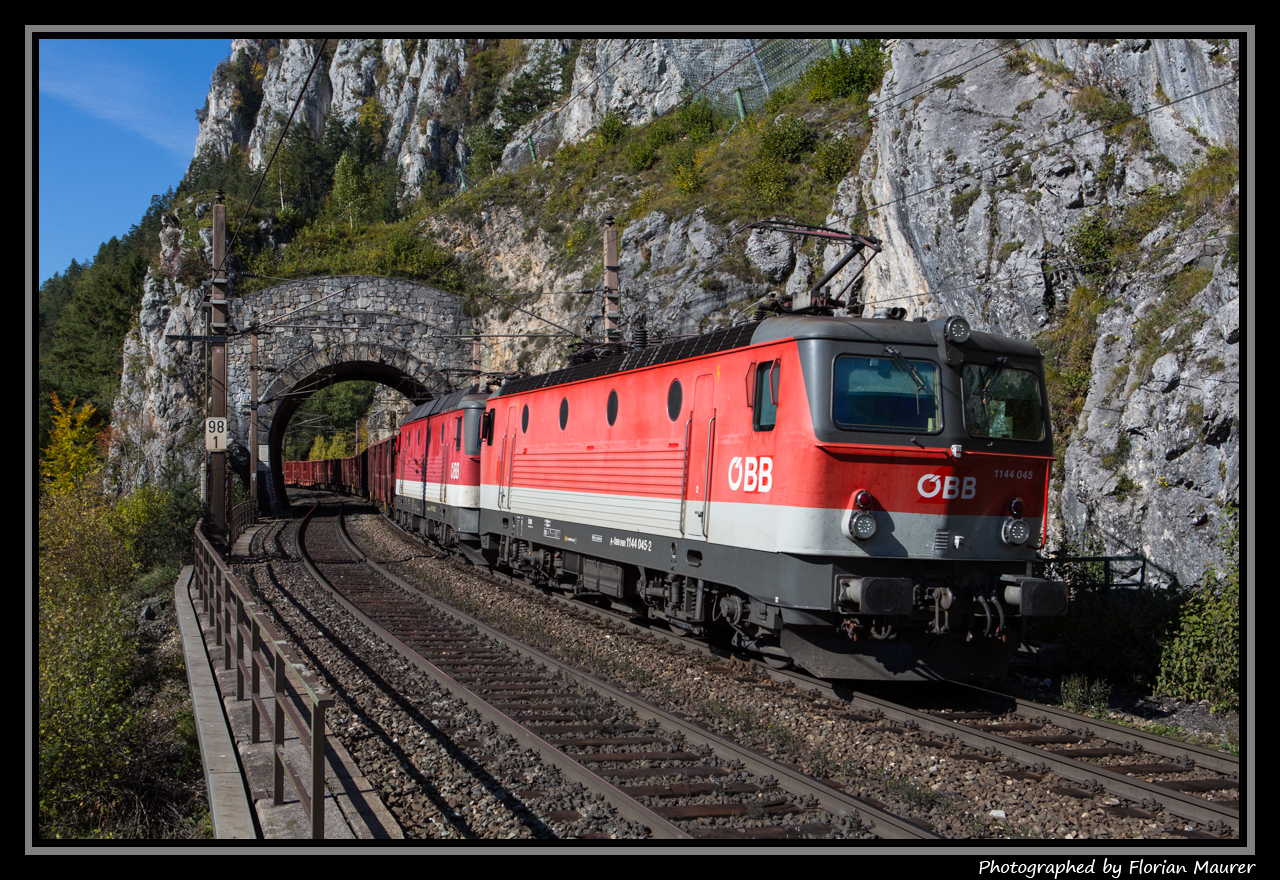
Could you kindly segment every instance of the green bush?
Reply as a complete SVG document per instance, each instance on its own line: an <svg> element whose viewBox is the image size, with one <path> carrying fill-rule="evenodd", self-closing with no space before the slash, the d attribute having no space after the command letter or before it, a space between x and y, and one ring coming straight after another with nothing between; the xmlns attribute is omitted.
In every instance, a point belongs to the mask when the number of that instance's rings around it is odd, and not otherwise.
<svg viewBox="0 0 1280 880"><path fill-rule="evenodd" d="M768 159L758 159L748 165L744 174L744 188L749 198L761 207L766 207L778 204L784 198L787 188L787 179L785 170L780 164Z"/></svg>
<svg viewBox="0 0 1280 880"><path fill-rule="evenodd" d="M467 145L470 150L470 159L466 171L471 177L478 178L486 177L500 169L503 152L507 141L503 133L490 124L487 124L467 138Z"/></svg>
<svg viewBox="0 0 1280 880"><path fill-rule="evenodd" d="M96 453L99 445L87 426L92 407L64 407L55 399L54 427L41 468L48 476L39 500L38 595L38 738L36 755L37 827L41 838L190 836L201 829L189 820L200 800L191 783L200 776L198 749L162 720L165 710L151 694L181 692L185 678L180 661L161 659L161 651L140 650L141 634L134 624L133 601L170 589L180 567L188 558L198 505L190 485L165 472L156 486L144 486L115 504L102 490Z"/></svg>
<svg viewBox="0 0 1280 880"><path fill-rule="evenodd" d="M1113 261L1117 239L1116 234L1110 223L1109 213L1103 208L1094 211L1082 222L1068 231L1067 236L1069 242L1081 261L1083 271L1092 278L1099 281L1105 280L1113 270Z"/></svg>
<svg viewBox="0 0 1280 880"><path fill-rule="evenodd" d="M975 187L953 196L951 200L951 215L953 219L958 222L966 217L969 210L980 196L982 192L981 187Z"/></svg>
<svg viewBox="0 0 1280 880"><path fill-rule="evenodd" d="M699 165L696 147L690 140L684 140L675 144L667 150L667 165L676 189L684 195L691 195L701 190L706 182Z"/></svg>
<svg viewBox="0 0 1280 880"><path fill-rule="evenodd" d="M682 137L682 133L676 118L673 114L654 120L644 129L643 141L656 151L668 143L674 143Z"/></svg>
<svg viewBox="0 0 1280 880"><path fill-rule="evenodd" d="M1240 707L1240 626L1239 525L1237 510L1230 508L1221 543L1226 563L1221 580L1213 567L1206 571L1203 586L1185 602L1176 635L1164 646L1161 658L1158 686L1160 692L1193 700L1210 700L1216 710L1234 710Z"/></svg>
<svg viewBox="0 0 1280 880"><path fill-rule="evenodd" d="M854 161L860 156L862 145L852 135L841 138L835 138L824 141L815 151L812 162L813 169L821 178L829 183L837 183L851 172Z"/></svg>
<svg viewBox="0 0 1280 880"><path fill-rule="evenodd" d="M86 480L79 485L45 493L39 505L38 630L38 731L37 774L38 824L41 837L81 837L106 835L126 807L120 780L131 760L131 734L140 719L128 700L128 673L135 650L131 623L120 614L120 593L134 570L109 522L113 513L102 494Z"/></svg>
<svg viewBox="0 0 1280 880"><path fill-rule="evenodd" d="M612 146L621 142L626 136L630 128L629 124L614 110L610 109L605 115L597 128L597 133L602 143L607 146Z"/></svg>
<svg viewBox="0 0 1280 880"><path fill-rule="evenodd" d="M1222 210L1239 178L1239 146L1222 147L1212 146L1208 149L1205 162L1189 174L1180 194L1186 214L1183 218L1183 226L1188 226L1205 213L1214 210Z"/></svg>
<svg viewBox="0 0 1280 880"><path fill-rule="evenodd" d="M1074 106L1082 112L1089 121L1102 123L1108 125L1115 125L1128 119L1133 116L1132 106L1119 91L1118 87L1110 85L1096 85L1087 85L1074 95L1072 99Z"/></svg>
<svg viewBox="0 0 1280 880"><path fill-rule="evenodd" d="M814 102L827 102L844 99L865 100L868 95L880 87L884 71L884 58L879 39L864 39L857 42L851 51L841 50L833 56L819 60L808 67L798 80L799 89L807 92L809 99Z"/></svg>
<svg viewBox="0 0 1280 880"><path fill-rule="evenodd" d="M639 139L628 142L625 151L626 158L632 172L637 173L649 169L656 163L658 156L657 149L646 139Z"/></svg>
<svg viewBox="0 0 1280 880"><path fill-rule="evenodd" d="M803 121L794 117L787 117L766 128L762 134L757 155L759 159L772 161L778 163L795 163L806 153L812 150L816 140L815 136Z"/></svg>
<svg viewBox="0 0 1280 880"><path fill-rule="evenodd" d="M1074 674L1063 677L1060 687L1060 699L1063 707L1071 711L1080 713L1101 712L1107 709L1112 688L1103 680L1090 681L1085 675Z"/></svg>
<svg viewBox="0 0 1280 880"><path fill-rule="evenodd" d="M1097 319L1112 303L1088 287L1078 287L1071 293L1065 309L1055 315L1055 323L1035 340L1044 355L1056 460L1054 476L1061 479L1066 446L1074 431L1082 411L1092 377L1092 359L1097 340Z"/></svg>
<svg viewBox="0 0 1280 880"><path fill-rule="evenodd" d="M712 139L719 125L716 114L708 99L704 98L697 101L685 102L674 115L677 126L687 139L696 145L705 144Z"/></svg>

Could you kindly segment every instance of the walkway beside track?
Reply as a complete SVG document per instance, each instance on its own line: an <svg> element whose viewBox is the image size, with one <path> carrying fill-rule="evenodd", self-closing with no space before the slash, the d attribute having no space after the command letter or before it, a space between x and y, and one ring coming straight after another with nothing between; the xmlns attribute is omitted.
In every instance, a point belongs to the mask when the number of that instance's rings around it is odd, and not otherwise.
<svg viewBox="0 0 1280 880"><path fill-rule="evenodd" d="M272 795L272 745L269 738L251 744L251 702L235 700L235 670L223 670L223 649L214 645L214 630L200 614L191 594L192 566L184 567L175 586L175 607L181 632L210 805L213 833L218 840L309 840L309 822L286 773L284 803L274 807ZM398 824L330 728L326 730L325 840L401 839L403 835ZM248 562L252 539L260 527L251 527L234 545L230 562ZM289 736L284 749L297 766L304 766L306 751L288 724ZM266 695L267 712L274 712L273 697Z"/></svg>

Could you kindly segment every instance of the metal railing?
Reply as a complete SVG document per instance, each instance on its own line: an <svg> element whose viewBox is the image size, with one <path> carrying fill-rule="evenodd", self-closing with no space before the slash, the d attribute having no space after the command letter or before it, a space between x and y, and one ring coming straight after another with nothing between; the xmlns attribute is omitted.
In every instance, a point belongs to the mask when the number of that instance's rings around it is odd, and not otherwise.
<svg viewBox="0 0 1280 880"><path fill-rule="evenodd" d="M1051 557L1037 562L1043 566L1058 566L1095 563L1103 563L1102 576L1102 582L1090 581L1085 585L1102 587L1104 601L1109 603L1113 588L1142 589L1146 587L1145 579L1147 560L1143 555L1118 556ZM1136 572L1136 581L1131 579L1122 581L1117 580L1113 567L1114 563L1139 563ZM1128 577L1135 577L1132 572Z"/></svg>
<svg viewBox="0 0 1280 880"><path fill-rule="evenodd" d="M256 504L250 500L241 503L233 508L230 519L231 527L228 546L233 546L238 537L250 526L256 522Z"/></svg>
<svg viewBox="0 0 1280 880"><path fill-rule="evenodd" d="M204 534L202 520L195 529L194 581L203 612L215 630L215 643L224 649L224 670L236 669L236 701L245 700L245 683L248 678L252 703L251 743L260 741L262 718L272 719L273 766L273 805L284 804L284 774L286 770L310 823L311 839L324 839L325 712L335 701L315 677L301 672L302 662L287 645ZM286 717L309 754L308 785L296 770L284 750ZM275 711L269 713L261 691L261 679L268 670ZM309 705L310 721L302 716Z"/></svg>

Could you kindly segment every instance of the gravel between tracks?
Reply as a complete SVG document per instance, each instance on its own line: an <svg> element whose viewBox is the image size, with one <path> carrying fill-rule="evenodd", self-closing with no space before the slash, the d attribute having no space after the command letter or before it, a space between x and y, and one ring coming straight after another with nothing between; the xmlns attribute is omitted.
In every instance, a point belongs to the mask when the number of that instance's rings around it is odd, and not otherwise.
<svg viewBox="0 0 1280 880"><path fill-rule="evenodd" d="M251 588L269 600L284 635L299 645L335 693L335 706L326 716L330 726L375 785L409 837L455 839L646 838L647 832L612 814L594 795L562 778L558 770L543 763L403 659L310 582L300 563L287 559L278 523L266 537L269 560L239 567ZM292 599L304 597L314 616L299 613Z"/></svg>
<svg viewBox="0 0 1280 880"><path fill-rule="evenodd" d="M1082 800L1049 792L1051 785L1078 787L1051 774L1039 782L1009 778L999 771L1024 769L1009 761L966 761L848 716L847 706L768 680L740 661L711 658L571 609L527 591L495 582L483 573L455 561L435 559L432 551L395 531L390 522L375 514L354 514L347 525L353 537L402 576L427 585L434 595L522 640L788 764L842 785L850 793L880 801L894 812L927 820L937 832L955 838L1157 839L1177 837L1170 832L1189 825L1166 815L1164 821L1112 816L1103 808L1124 803L1104 793Z"/></svg>

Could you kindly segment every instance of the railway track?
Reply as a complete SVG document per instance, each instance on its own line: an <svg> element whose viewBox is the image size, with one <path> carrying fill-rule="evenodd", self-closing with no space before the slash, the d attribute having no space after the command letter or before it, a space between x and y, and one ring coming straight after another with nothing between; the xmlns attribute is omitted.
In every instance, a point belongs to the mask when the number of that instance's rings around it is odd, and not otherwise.
<svg viewBox="0 0 1280 880"><path fill-rule="evenodd" d="M1018 765L1002 771L1005 776L1044 784L1055 793L1098 808L1117 818L1134 818L1157 823L1176 836L1203 839L1220 839L1239 836L1240 824L1238 758L1022 700L1009 712L996 708L978 711L923 709L864 693L851 693L847 702L867 720L905 732L943 753L974 761L1004 761ZM983 695L988 703L1006 703L1012 700L989 692ZM971 701L973 696L961 696L957 700Z"/></svg>
<svg viewBox="0 0 1280 880"><path fill-rule="evenodd" d="M977 710L958 708L973 703L976 690L954 691L951 709L922 709L804 676L760 667L762 673L805 689L818 691L851 707L849 717L886 733L906 737L913 745L935 751L940 759L997 766L1000 776L1021 781L1087 814L1091 812L1108 820L1131 820L1122 831L1131 834L1134 825L1170 837L1219 840L1240 835L1240 777L1237 757L1031 702L988 692L981 695L984 705ZM668 633L661 636L702 652L708 650L703 643ZM625 616L589 605L592 614L617 621L625 620ZM547 598L582 609L582 603L552 595ZM636 628L650 631L642 622Z"/></svg>
<svg viewBox="0 0 1280 880"><path fill-rule="evenodd" d="M654 837L751 839L846 838L939 839L935 831L824 784L580 671L454 610L450 610L370 560L346 536L337 517L319 507L299 532L300 551L305 547L314 576L330 585L337 600L407 659L523 746L605 801L626 821L648 829Z"/></svg>

